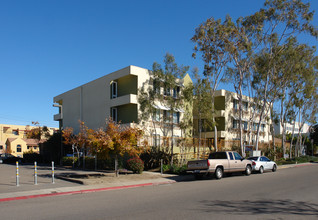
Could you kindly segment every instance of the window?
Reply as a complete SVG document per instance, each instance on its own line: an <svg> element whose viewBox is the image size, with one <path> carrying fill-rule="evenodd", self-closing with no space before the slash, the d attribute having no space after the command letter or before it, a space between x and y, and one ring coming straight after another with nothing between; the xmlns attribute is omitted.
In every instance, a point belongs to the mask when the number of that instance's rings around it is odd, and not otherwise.
<svg viewBox="0 0 318 220"><path fill-rule="evenodd" d="M226 152L214 152L216 153L212 153L210 154L208 159L227 159L227 157Z"/></svg>
<svg viewBox="0 0 318 220"><path fill-rule="evenodd" d="M242 126L244 130L248 130L248 123L245 121L243 121Z"/></svg>
<svg viewBox="0 0 318 220"><path fill-rule="evenodd" d="M164 93L164 95L168 96L172 95L171 94L170 88L165 88Z"/></svg>
<svg viewBox="0 0 318 220"><path fill-rule="evenodd" d="M180 87L177 87L173 89L173 98L178 98L179 96L180 91Z"/></svg>
<svg viewBox="0 0 318 220"><path fill-rule="evenodd" d="M30 149L32 148L29 146L27 146L28 151Z"/></svg>
<svg viewBox="0 0 318 220"><path fill-rule="evenodd" d="M155 109L153 115L153 120L159 122L160 120L160 109Z"/></svg>
<svg viewBox="0 0 318 220"><path fill-rule="evenodd" d="M18 130L14 130L13 129L12 134L17 135L19 135L19 131Z"/></svg>
<svg viewBox="0 0 318 220"><path fill-rule="evenodd" d="M240 156L237 152L233 152L234 154L235 160L241 160L242 159L241 154Z"/></svg>
<svg viewBox="0 0 318 220"><path fill-rule="evenodd" d="M253 123L253 130L256 131L257 131L258 125L258 123Z"/></svg>
<svg viewBox="0 0 318 220"><path fill-rule="evenodd" d="M111 98L117 98L117 82L113 81L111 84Z"/></svg>
<svg viewBox="0 0 318 220"><path fill-rule="evenodd" d="M154 80L153 83L153 88L156 94L160 94L160 83L156 80Z"/></svg>
<svg viewBox="0 0 318 220"><path fill-rule="evenodd" d="M234 119L233 120L233 129L238 129L239 127L239 121Z"/></svg>
<svg viewBox="0 0 318 220"><path fill-rule="evenodd" d="M230 160L234 160L234 158L232 152L229 152Z"/></svg>
<svg viewBox="0 0 318 220"><path fill-rule="evenodd" d="M164 110L163 113L164 121L166 122L170 122L170 111Z"/></svg>
<svg viewBox="0 0 318 220"><path fill-rule="evenodd" d="M179 124L180 118L180 113L178 112L173 112L173 123L175 124Z"/></svg>
<svg viewBox="0 0 318 220"><path fill-rule="evenodd" d="M37 150L37 147L35 145L34 150Z"/></svg>
<svg viewBox="0 0 318 220"><path fill-rule="evenodd" d="M248 102L242 102L242 107L243 111L248 111Z"/></svg>
<svg viewBox="0 0 318 220"><path fill-rule="evenodd" d="M261 124L261 132L265 132L265 124Z"/></svg>
<svg viewBox="0 0 318 220"><path fill-rule="evenodd" d="M111 115L112 119L114 122L118 122L117 119L118 121L117 114L117 108L111 108Z"/></svg>
<svg viewBox="0 0 318 220"><path fill-rule="evenodd" d="M22 150L21 145L17 145L17 152L22 152Z"/></svg>
<svg viewBox="0 0 318 220"><path fill-rule="evenodd" d="M238 100L234 99L233 100L233 108L236 110L238 110Z"/></svg>

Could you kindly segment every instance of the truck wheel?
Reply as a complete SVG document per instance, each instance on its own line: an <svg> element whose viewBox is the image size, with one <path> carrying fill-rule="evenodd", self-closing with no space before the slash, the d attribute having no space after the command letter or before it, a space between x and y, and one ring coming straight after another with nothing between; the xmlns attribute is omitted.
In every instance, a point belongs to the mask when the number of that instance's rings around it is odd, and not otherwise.
<svg viewBox="0 0 318 220"><path fill-rule="evenodd" d="M223 176L223 169L221 167L217 167L215 171L215 178L217 179L221 179Z"/></svg>
<svg viewBox="0 0 318 220"><path fill-rule="evenodd" d="M250 165L247 165L245 172L245 173L248 177L251 173L252 171L252 169Z"/></svg>

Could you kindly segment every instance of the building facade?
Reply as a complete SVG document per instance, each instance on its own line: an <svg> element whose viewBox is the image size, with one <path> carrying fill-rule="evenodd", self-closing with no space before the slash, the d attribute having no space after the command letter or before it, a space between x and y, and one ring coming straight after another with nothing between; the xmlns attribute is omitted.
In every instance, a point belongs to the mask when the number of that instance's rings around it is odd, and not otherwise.
<svg viewBox="0 0 318 220"><path fill-rule="evenodd" d="M183 119L185 113L184 109L179 109L172 112L165 104L164 101L158 101L154 104L155 112L146 120L141 118L141 112L140 105L138 101L138 92L141 88L145 91L154 86L153 74L150 70L135 66L129 66L104 76L59 95L53 98L54 106L59 108L58 114L54 115L54 120L59 122L61 129L69 127L74 128L74 133L79 133L79 121L84 122L87 127L94 130L105 127L105 121L109 118L126 126L138 126L144 131L146 136L151 136L155 135L154 141L151 141L153 145L159 144L163 141L162 136L169 136L182 137L182 131L178 123ZM160 86L155 90L163 96L172 96L178 99L178 88L164 88ZM166 132L159 126L168 119L172 122L173 132ZM180 86L193 82L187 74L183 79L179 79ZM190 115L192 116L192 107Z"/></svg>
<svg viewBox="0 0 318 220"><path fill-rule="evenodd" d="M10 153L15 156L23 157L23 153L27 151L31 151L39 153L39 143L37 140L33 139L27 139L26 134L30 129L37 128L34 126L16 125L0 124L0 154L9 153ZM56 128L48 128L51 135L54 135L52 134L59 129Z"/></svg>
<svg viewBox="0 0 318 220"><path fill-rule="evenodd" d="M288 123L284 123L285 131L286 134L292 134L294 132L295 135L298 135L300 133L304 135L308 136L310 132L310 126L306 123L305 122L300 130L300 123L298 122L293 123L295 124ZM282 135L283 129L284 128L280 125L282 124L275 124L275 135Z"/></svg>
<svg viewBox="0 0 318 220"><path fill-rule="evenodd" d="M239 107L238 94L236 93L225 90L216 90L215 101L217 132L217 138L225 143L224 146L234 145L230 142L234 142L240 140L239 119ZM247 96L243 96L242 101L242 106L243 110L242 119L243 134L242 138L245 145L255 145L256 141L256 133L260 119L260 113L253 100L253 99ZM270 130L271 123L270 114L270 110L262 117L260 125L259 142L262 143L268 143L272 140L272 136ZM215 134L213 128L204 128L204 120L203 118L199 124L198 114L195 114L194 119L195 136L199 138L199 131L201 128L201 138L214 139ZM197 112L195 108L193 112Z"/></svg>

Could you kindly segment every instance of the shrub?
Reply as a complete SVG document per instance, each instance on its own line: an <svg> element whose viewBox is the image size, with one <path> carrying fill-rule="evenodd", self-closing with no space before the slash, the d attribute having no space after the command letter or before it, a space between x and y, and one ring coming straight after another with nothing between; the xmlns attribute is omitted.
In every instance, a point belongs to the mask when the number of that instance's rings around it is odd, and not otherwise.
<svg viewBox="0 0 318 220"><path fill-rule="evenodd" d="M63 157L62 160L62 164L65 166L72 166L73 164L73 157ZM77 163L78 158L76 157L74 157L74 165L78 164Z"/></svg>
<svg viewBox="0 0 318 220"><path fill-rule="evenodd" d="M179 166L175 164L171 165L173 166L169 165L163 165L163 172L165 173L180 174L185 174L187 169L187 165Z"/></svg>
<svg viewBox="0 0 318 220"><path fill-rule="evenodd" d="M35 152L31 151L27 152L24 152L23 154L23 158L24 162L29 163L38 162L36 163L41 163L42 161L43 160L41 155Z"/></svg>
<svg viewBox="0 0 318 220"><path fill-rule="evenodd" d="M152 147L149 151L142 153L140 157L144 162L145 169L152 169L157 168L161 166L161 159L163 160L163 164L170 164L171 154L168 148L163 147L163 148ZM176 157L174 157L174 159L173 163L178 163L178 161Z"/></svg>
<svg viewBox="0 0 318 220"><path fill-rule="evenodd" d="M135 173L141 174L144 169L144 162L139 158L132 158L127 161L127 165L128 169L134 172Z"/></svg>

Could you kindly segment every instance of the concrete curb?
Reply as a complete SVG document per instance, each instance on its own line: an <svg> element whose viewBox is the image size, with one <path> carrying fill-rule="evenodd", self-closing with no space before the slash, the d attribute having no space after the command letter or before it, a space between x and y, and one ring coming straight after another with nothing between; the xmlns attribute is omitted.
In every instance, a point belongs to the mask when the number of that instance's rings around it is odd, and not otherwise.
<svg viewBox="0 0 318 220"><path fill-rule="evenodd" d="M278 168L281 169L290 168L297 167L306 166L313 165L313 163L302 163L298 164L293 164L279 165Z"/></svg>
<svg viewBox="0 0 318 220"><path fill-rule="evenodd" d="M68 195L81 194L95 192L106 191L123 189L134 188L142 187L147 186L157 186L159 185L172 184L177 182L172 180L170 181L158 182L154 182L138 184L128 185L122 186L118 186L99 188L87 189L83 190L69 191L63 192L51 193L32 195L23 196L4 198L0 199L0 202L5 202L18 200L22 200L35 198L48 197L55 196Z"/></svg>

